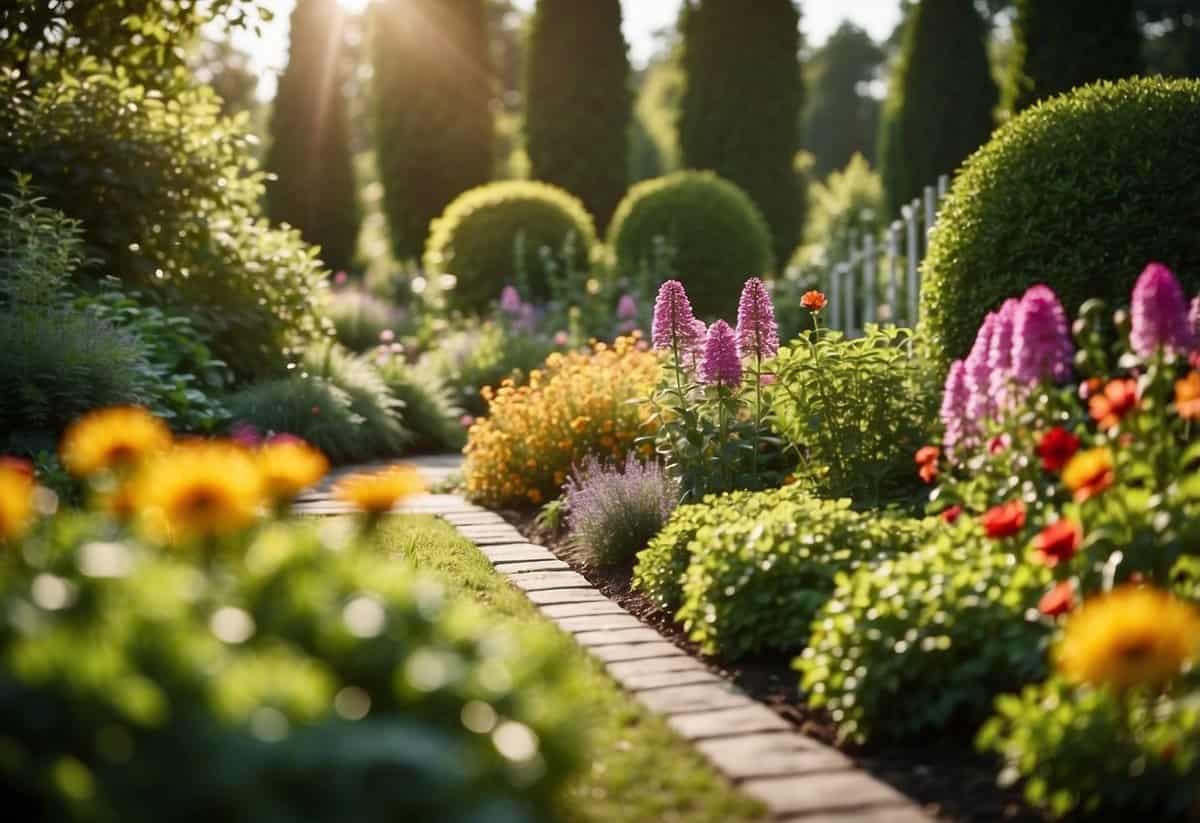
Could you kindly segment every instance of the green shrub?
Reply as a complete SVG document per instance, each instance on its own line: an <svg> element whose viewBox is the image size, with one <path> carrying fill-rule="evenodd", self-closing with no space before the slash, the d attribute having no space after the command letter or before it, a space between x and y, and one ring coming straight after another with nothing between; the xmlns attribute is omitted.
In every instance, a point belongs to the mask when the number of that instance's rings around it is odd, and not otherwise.
<svg viewBox="0 0 1200 823"><path fill-rule="evenodd" d="M911 335L906 329L869 327L863 338L845 340L839 332L809 332L779 352L773 368L777 378L770 396L776 430L800 450L802 457L798 472L826 497L846 496L869 505L911 494L918 482L912 456L927 442L939 395L929 386L924 362L910 355Z"/></svg>
<svg viewBox="0 0 1200 823"><path fill-rule="evenodd" d="M524 262L532 294L524 297L544 298L549 295L548 273L538 251L544 247L556 252L568 245L574 267L585 268L596 240L593 220L578 199L563 190L545 183L525 181L502 181L478 187L462 194L433 222L424 258L424 266L431 275L452 274L456 279L455 285L445 293L450 305L464 310L481 311L497 298L505 285L513 282L519 246L524 250Z"/></svg>
<svg viewBox="0 0 1200 823"><path fill-rule="evenodd" d="M0 714L7 756L0 760L0 787L10 814L21 820L94 821L283 821L499 820L534 823L553 820L556 800L580 760L574 660L554 632L526 626L519 633L466 602L450 600L441 585L358 542L334 547L316 526L274 524L241 541L236 550L199 558L112 539L111 525L70 513L6 558L0 573L0 600L25 618L0 623ZM188 778L179 780L180 764L187 762Z"/></svg>
<svg viewBox="0 0 1200 823"><path fill-rule="evenodd" d="M401 357L388 357L379 367L380 374L390 391L403 405L403 419L405 427L411 434L407 449L414 452L435 452L458 451L466 444L466 433L461 421L464 412L457 404L449 386L431 370L407 363Z"/></svg>
<svg viewBox="0 0 1200 823"><path fill-rule="evenodd" d="M1189 291L1200 289L1200 236L1183 216L1200 212L1200 143L1193 138L1200 130L1200 81L1151 78L1093 85L1029 109L999 129L991 142L964 165L943 208L925 264L921 300L922 334L927 352L944 374L950 361L966 354L986 312L1038 282L1054 288L1070 316L1086 299L1096 297L1121 306L1127 297L1129 272L1141 271L1149 260L1160 260L1181 274Z"/></svg>
<svg viewBox="0 0 1200 823"><path fill-rule="evenodd" d="M837 576L836 588L814 620L808 646L795 663L810 705L828 709L844 739L902 738L942 731L956 721L977 722L983 719L995 696L1008 688L1037 679L1044 671L1046 625L1026 619L1026 610L1035 608L1050 579L1047 570L1021 560L964 525L906 556L891 557Z"/></svg>
<svg viewBox="0 0 1200 823"><path fill-rule="evenodd" d="M706 653L732 659L759 652L799 650L807 642L811 620L833 591L836 573L917 548L932 532L934 521L920 521L853 511L848 500L825 500L797 495L766 492L776 503L755 516L735 516L699 529L692 545L692 556L683 587L684 601L678 615L690 637Z"/></svg>
<svg viewBox="0 0 1200 823"><path fill-rule="evenodd" d="M395 333L403 320L402 312L388 302L365 291L352 288L347 288L332 292L327 305L327 313L333 324L338 342L354 352L365 352L379 345L383 340L384 333L390 331Z"/></svg>
<svg viewBox="0 0 1200 823"><path fill-rule="evenodd" d="M256 169L246 114L229 120L219 115L219 99L206 87L176 89L170 97L137 85L121 73L92 73L32 86L12 72L0 72L0 132L0 168L26 172L49 205L82 222L90 264L84 273L100 276L117 273L128 287L140 288L189 315L220 357L243 376L282 371L289 350L315 337L322 325L317 311L325 275L312 248L302 243L296 233L273 229L260 214L264 175Z"/></svg>
<svg viewBox="0 0 1200 823"><path fill-rule="evenodd" d="M476 417L487 412L487 404L479 392L486 387L497 387L505 377L518 377L541 365L554 348L551 343L536 336L511 333L494 321L487 321L477 327L447 334L418 360L418 369L434 375L445 383L454 394L454 402Z"/></svg>
<svg viewBox="0 0 1200 823"><path fill-rule="evenodd" d="M732 314L745 278L764 274L773 267L771 233L760 211L741 189L709 172L684 171L635 184L619 205L608 230L608 240L621 273L630 275L656 259L656 241L665 240L675 252L673 265L686 287L698 315Z"/></svg>
<svg viewBox="0 0 1200 823"><path fill-rule="evenodd" d="M353 355L334 343L327 347L310 349L304 360L304 367L309 374L328 383L348 397L350 413L359 419L360 437L371 449L369 457L376 458L398 455L404 451L410 440L410 435L403 425L404 404L395 396L368 355Z"/></svg>

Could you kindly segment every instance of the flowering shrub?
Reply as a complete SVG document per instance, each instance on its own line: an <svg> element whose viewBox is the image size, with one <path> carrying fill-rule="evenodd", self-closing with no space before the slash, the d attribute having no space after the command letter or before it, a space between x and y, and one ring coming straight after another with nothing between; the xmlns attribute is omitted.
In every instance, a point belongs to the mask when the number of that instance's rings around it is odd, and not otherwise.
<svg viewBox="0 0 1200 823"><path fill-rule="evenodd" d="M590 456L621 461L631 450L645 423L645 411L631 400L646 396L659 377L660 368L657 357L642 346L637 335L619 338L613 344L595 343L590 350L550 354L543 369L532 371L525 386L506 379L499 388L483 390L490 404L488 416L474 423L469 432L464 471L468 495L486 505L495 506L539 504L558 495L572 469Z"/></svg>
<svg viewBox="0 0 1200 823"><path fill-rule="evenodd" d="M593 565L602 567L627 566L635 555L661 530L678 503L678 488L656 463L643 463L631 452L627 457L623 468L607 465L592 456L566 481L567 521L573 546Z"/></svg>

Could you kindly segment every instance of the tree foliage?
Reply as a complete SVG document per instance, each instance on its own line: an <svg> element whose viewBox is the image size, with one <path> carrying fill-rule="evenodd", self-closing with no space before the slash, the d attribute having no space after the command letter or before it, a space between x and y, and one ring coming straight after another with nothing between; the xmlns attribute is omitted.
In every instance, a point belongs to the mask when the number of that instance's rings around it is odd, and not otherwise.
<svg viewBox="0 0 1200 823"><path fill-rule="evenodd" d="M525 71L525 135L533 177L560 186L580 198L603 227L626 190L631 102L627 48L621 29L621 8L619 0L594 0L583 4L570 0L538 0L531 23Z"/></svg>
<svg viewBox="0 0 1200 823"><path fill-rule="evenodd" d="M683 39L682 64L686 80L678 125L683 161L688 168L712 170L745 190L765 215L773 234L776 259L785 260L795 246L801 222L801 194L793 181L792 164L797 148L799 114L803 96L799 63L799 15L793 0L701 0L685 6L680 20Z"/></svg>
<svg viewBox="0 0 1200 823"><path fill-rule="evenodd" d="M271 143L265 167L277 177L267 187L267 209L271 220L297 227L306 241L320 246L322 260L333 269L349 269L353 261L360 221L343 89L342 51L345 17L336 0L300 0L291 17L291 44L288 64L280 79L271 119Z"/></svg>
<svg viewBox="0 0 1200 823"><path fill-rule="evenodd" d="M813 176L822 178L845 166L855 154L861 154L870 163L874 163L880 104L875 98L861 91L862 85L872 79L884 59L883 51L864 30L847 21L836 30L806 65L807 96L802 125L802 144L814 157Z"/></svg>
<svg viewBox="0 0 1200 823"><path fill-rule="evenodd" d="M900 57L891 78L880 131L879 157L889 209L893 215L940 175L954 172L964 159L987 139L992 130L998 91L990 71L985 44L985 23L971 0L924 0L908 12Z"/></svg>
<svg viewBox="0 0 1200 823"><path fill-rule="evenodd" d="M405 259L421 256L431 223L459 193L488 181L492 168L493 119L490 107L492 88L485 10L482 0L381 0L374 7L374 73L375 141L380 177L385 189L384 205L396 257Z"/></svg>

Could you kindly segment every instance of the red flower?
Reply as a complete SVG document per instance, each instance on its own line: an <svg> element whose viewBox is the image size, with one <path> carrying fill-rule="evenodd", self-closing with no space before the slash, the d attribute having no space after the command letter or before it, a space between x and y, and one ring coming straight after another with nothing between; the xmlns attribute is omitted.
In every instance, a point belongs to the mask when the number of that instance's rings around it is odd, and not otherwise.
<svg viewBox="0 0 1200 823"><path fill-rule="evenodd" d="M954 505L942 511L941 517L944 522L948 524L955 524L963 512L963 507L959 505Z"/></svg>
<svg viewBox="0 0 1200 823"><path fill-rule="evenodd" d="M988 537L998 539L1010 537L1020 532L1026 522L1026 512L1024 504L1017 500L1001 504L990 509L981 516L981 522Z"/></svg>
<svg viewBox="0 0 1200 823"><path fill-rule="evenodd" d="M1042 461L1042 466L1046 472L1056 472L1062 469L1078 450L1080 446L1079 438L1061 426L1055 426L1042 435L1037 446L1037 452Z"/></svg>
<svg viewBox="0 0 1200 823"><path fill-rule="evenodd" d="M1106 431L1116 426L1122 418L1137 406L1137 382L1134 378L1112 379L1104 388L1102 393L1089 397L1088 402L1090 416L1096 421L1100 429Z"/></svg>
<svg viewBox="0 0 1200 823"><path fill-rule="evenodd" d="M1082 530L1079 524L1072 520L1064 518L1046 526L1034 539L1033 544L1036 551L1036 559L1045 566L1053 568L1061 562L1069 561L1078 551L1082 541Z"/></svg>
<svg viewBox="0 0 1200 823"><path fill-rule="evenodd" d="M1038 608L1041 613L1050 617L1056 617L1070 611L1074 605L1074 588L1070 581L1063 581L1058 583L1039 600Z"/></svg>
<svg viewBox="0 0 1200 823"><path fill-rule="evenodd" d="M988 443L988 454L995 455L1000 453L1007 449L1011 442L1010 436L1007 433L993 436Z"/></svg>
<svg viewBox="0 0 1200 823"><path fill-rule="evenodd" d="M820 311L826 307L828 301L826 297L822 292L815 290L810 290L801 296L801 307L811 312L815 313Z"/></svg>

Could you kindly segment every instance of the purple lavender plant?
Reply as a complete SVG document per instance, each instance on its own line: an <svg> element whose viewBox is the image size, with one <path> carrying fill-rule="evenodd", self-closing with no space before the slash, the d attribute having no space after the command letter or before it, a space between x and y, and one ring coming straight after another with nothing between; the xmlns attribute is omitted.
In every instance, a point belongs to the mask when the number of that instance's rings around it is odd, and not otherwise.
<svg viewBox="0 0 1200 823"><path fill-rule="evenodd" d="M762 361L774 356L779 348L778 328L771 298L761 278L754 277L746 281L739 300L737 328L737 345L740 357Z"/></svg>
<svg viewBox="0 0 1200 823"><path fill-rule="evenodd" d="M627 457L623 468L607 465L592 456L575 470L566 483L567 521L573 545L594 567L628 566L633 558L664 527L679 499L678 483L666 476L658 463L641 463L632 452Z"/></svg>
<svg viewBox="0 0 1200 823"><path fill-rule="evenodd" d="M976 433L973 422L966 416L967 404L971 393L967 385L966 368L964 360L956 360L952 364L946 380L940 412L940 419L944 428L943 449L948 459L955 460L955 451L958 446L963 445Z"/></svg>
<svg viewBox="0 0 1200 823"><path fill-rule="evenodd" d="M1014 381L1021 385L1032 386L1046 379L1061 384L1071 377L1074 350L1064 310L1055 293L1046 285L1036 285L1027 290L1021 299L1014 322L1014 337L1012 353Z"/></svg>
<svg viewBox="0 0 1200 823"><path fill-rule="evenodd" d="M968 394L965 411L967 418L973 421L980 421L988 419L994 414L995 408L991 393L991 371L989 367L989 356L994 336L997 314L993 312L986 316L978 331L975 341L964 363L965 378Z"/></svg>
<svg viewBox="0 0 1200 823"><path fill-rule="evenodd" d="M1189 316L1189 308L1182 287L1170 269L1159 263L1150 263L1136 281L1132 294L1130 344L1131 349L1145 360L1161 349L1174 354L1185 354L1193 345L1195 338Z"/></svg>
<svg viewBox="0 0 1200 823"><path fill-rule="evenodd" d="M696 337L695 319L692 307L682 284L677 280L668 280L662 284L656 298L652 326L652 344L655 349L673 351L680 357L700 344Z"/></svg>
<svg viewBox="0 0 1200 823"><path fill-rule="evenodd" d="M1020 301L1014 298L1005 301L997 312L987 358L989 373L989 388L996 410L1002 410L1009 404L1009 385L1012 375L1012 354L1016 315Z"/></svg>
<svg viewBox="0 0 1200 823"><path fill-rule="evenodd" d="M723 320L717 320L708 330L703 359L700 365L700 380L706 384L729 388L734 388L740 385L743 373L737 347L737 342L733 329Z"/></svg>

